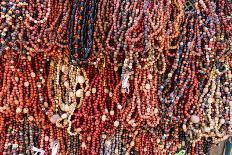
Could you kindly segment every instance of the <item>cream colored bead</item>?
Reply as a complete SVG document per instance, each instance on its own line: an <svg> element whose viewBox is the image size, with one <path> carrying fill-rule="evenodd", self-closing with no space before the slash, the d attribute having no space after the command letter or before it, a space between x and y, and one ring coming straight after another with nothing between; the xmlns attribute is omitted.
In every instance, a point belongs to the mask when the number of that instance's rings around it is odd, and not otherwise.
<svg viewBox="0 0 232 155"><path fill-rule="evenodd" d="M148 91L151 87L150 84L146 84L145 87Z"/></svg>
<svg viewBox="0 0 232 155"><path fill-rule="evenodd" d="M88 90L85 94L86 96L90 96L91 92L89 91Z"/></svg>
<svg viewBox="0 0 232 155"><path fill-rule="evenodd" d="M210 97L209 99L208 97L208 103L210 103L210 104L214 102L214 99Z"/></svg>
<svg viewBox="0 0 232 155"><path fill-rule="evenodd" d="M148 78L150 81L153 77L151 74L148 74Z"/></svg>
<svg viewBox="0 0 232 155"><path fill-rule="evenodd" d="M114 111L110 111L110 115L113 116L114 115Z"/></svg>
<svg viewBox="0 0 232 155"><path fill-rule="evenodd" d="M17 77L15 77L15 81L18 82L19 80L19 78Z"/></svg>
<svg viewBox="0 0 232 155"><path fill-rule="evenodd" d="M87 141L90 141L91 139L91 137L89 135L87 138Z"/></svg>
<svg viewBox="0 0 232 155"><path fill-rule="evenodd" d="M24 82L24 86L27 87L29 86L29 82Z"/></svg>
<svg viewBox="0 0 232 155"><path fill-rule="evenodd" d="M122 105L118 104L117 107L118 109L122 109Z"/></svg>
<svg viewBox="0 0 232 155"><path fill-rule="evenodd" d="M85 142L82 142L81 146L82 148L86 148L86 146Z"/></svg>
<svg viewBox="0 0 232 155"><path fill-rule="evenodd" d="M156 107L154 110L155 115L156 114L158 113L158 109Z"/></svg>
<svg viewBox="0 0 232 155"><path fill-rule="evenodd" d="M31 77L34 78L36 77L36 74L33 72L31 72Z"/></svg>
<svg viewBox="0 0 232 155"><path fill-rule="evenodd" d="M28 119L29 121L33 121L34 120L33 116L29 116Z"/></svg>
<svg viewBox="0 0 232 155"><path fill-rule="evenodd" d="M64 85L67 89L69 86L69 85L68 81L66 81L65 80Z"/></svg>
<svg viewBox="0 0 232 155"><path fill-rule="evenodd" d="M24 114L28 113L28 108L24 108L23 111L23 113L26 113Z"/></svg>
<svg viewBox="0 0 232 155"><path fill-rule="evenodd" d="M200 122L200 118L198 116L194 115L191 116L191 121L194 123L199 123Z"/></svg>
<svg viewBox="0 0 232 155"><path fill-rule="evenodd" d="M133 141L131 141L130 146L132 146L132 148L135 144L135 142Z"/></svg>
<svg viewBox="0 0 232 155"><path fill-rule="evenodd" d="M119 125L119 121L115 121L114 124L115 127L118 127Z"/></svg>
<svg viewBox="0 0 232 155"><path fill-rule="evenodd" d="M46 137L44 138L47 143L49 141L49 137L48 136L44 136Z"/></svg>
<svg viewBox="0 0 232 155"><path fill-rule="evenodd" d="M92 88L92 93L96 93L97 89L96 91L96 88Z"/></svg>
<svg viewBox="0 0 232 155"><path fill-rule="evenodd" d="M16 110L17 115L18 114L22 112L22 110L19 106Z"/></svg>
<svg viewBox="0 0 232 155"><path fill-rule="evenodd" d="M44 102L44 107L47 108L48 106L48 102Z"/></svg>
<svg viewBox="0 0 232 155"><path fill-rule="evenodd" d="M104 92L108 94L109 92L110 91L106 88L105 87Z"/></svg>
<svg viewBox="0 0 232 155"><path fill-rule="evenodd" d="M77 79L78 83L83 84L85 82L85 78L83 76L79 75L78 77L77 75Z"/></svg>
<svg viewBox="0 0 232 155"><path fill-rule="evenodd" d="M106 115L102 115L102 121L106 121Z"/></svg>
<svg viewBox="0 0 232 155"><path fill-rule="evenodd" d="M78 89L76 92L76 97L80 97L79 98L83 96L83 90L82 89Z"/></svg>

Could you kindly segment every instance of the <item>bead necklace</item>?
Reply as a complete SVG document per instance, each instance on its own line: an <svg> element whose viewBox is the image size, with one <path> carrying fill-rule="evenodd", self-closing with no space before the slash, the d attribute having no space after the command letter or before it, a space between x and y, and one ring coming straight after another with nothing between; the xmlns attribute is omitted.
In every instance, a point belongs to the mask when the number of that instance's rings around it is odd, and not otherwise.
<svg viewBox="0 0 232 155"><path fill-rule="evenodd" d="M52 123L55 123L57 127L64 127L70 125L70 120L73 113L75 109L80 107L82 103L83 96L86 91L88 88L88 79L86 74L83 70L73 66L69 66L67 63L68 60L65 58L63 62L61 59L57 61L52 60L50 67L49 74L48 78L49 78L48 86L49 92L49 96L51 101L51 106L48 112L49 112L49 116Z"/></svg>
<svg viewBox="0 0 232 155"><path fill-rule="evenodd" d="M18 32L20 31L20 27L25 17L25 9L28 4L26 1L22 0L14 2L12 1L6 2L8 1L2 1L0 4L0 14L1 12L0 21L1 25L0 26L0 57L5 49L6 51L13 47L14 46L16 46L15 42L18 38Z"/></svg>
<svg viewBox="0 0 232 155"><path fill-rule="evenodd" d="M7 116L11 116L17 114L15 119L20 120L24 115L30 120L36 119L37 109L42 103L46 102L46 99L42 93L47 92L43 89L45 85L46 71L44 68L46 68L46 57L43 57L43 55L39 55L32 59L31 56L26 53L22 54L16 54L17 51L8 51L4 56L5 65L3 77L4 77L2 89L0 93L1 97L0 98L0 110L3 115Z"/></svg>
<svg viewBox="0 0 232 155"><path fill-rule="evenodd" d="M93 41L94 24L95 20L96 8L97 4L96 0L89 0L85 2L85 1L74 0L74 3L71 12L71 16L70 16L68 28L70 32L68 33L70 56L70 62L74 65L80 65L85 64L87 63L87 59L89 56L91 52Z"/></svg>
<svg viewBox="0 0 232 155"><path fill-rule="evenodd" d="M40 4L40 2L32 3L30 3L26 16L27 17L24 23L25 24L21 26L20 37L20 41L22 40L24 46L26 50L30 52L32 56L33 55L38 52L42 52L47 53L51 52L53 47L56 46L63 48L67 46L66 33L66 25L68 21L70 3L68 1L60 0L57 2L52 1L54 0L47 0L43 3L45 4ZM39 14L35 15L37 11L38 13ZM38 10L34 9L38 7ZM48 7L45 9L46 5Z"/></svg>

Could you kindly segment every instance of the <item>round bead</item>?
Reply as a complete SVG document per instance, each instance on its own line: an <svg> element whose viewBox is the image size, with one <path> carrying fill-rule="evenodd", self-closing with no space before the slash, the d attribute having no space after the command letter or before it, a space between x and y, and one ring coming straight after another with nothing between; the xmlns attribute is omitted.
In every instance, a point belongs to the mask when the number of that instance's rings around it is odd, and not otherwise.
<svg viewBox="0 0 232 155"><path fill-rule="evenodd" d="M24 86L27 87L29 86L29 82L24 82Z"/></svg>
<svg viewBox="0 0 232 155"><path fill-rule="evenodd" d="M60 116L58 114L54 114L56 115L51 116L50 120L54 125L56 123L59 118L60 120Z"/></svg>
<svg viewBox="0 0 232 155"><path fill-rule="evenodd" d="M200 122L200 118L198 116L194 115L191 116L191 121L194 123L199 123Z"/></svg>
<svg viewBox="0 0 232 155"><path fill-rule="evenodd" d="M86 96L90 96L91 92L89 91L88 90L85 94Z"/></svg>
<svg viewBox="0 0 232 155"><path fill-rule="evenodd" d="M209 99L208 97L208 103L210 104L214 102L214 99L210 97Z"/></svg>
<svg viewBox="0 0 232 155"><path fill-rule="evenodd" d="M113 116L114 115L114 111L110 111L110 115Z"/></svg>
<svg viewBox="0 0 232 155"><path fill-rule="evenodd" d="M106 121L106 115L102 115L102 121Z"/></svg>
<svg viewBox="0 0 232 155"><path fill-rule="evenodd" d="M31 72L31 77L34 78L36 77L36 74L33 72Z"/></svg>
<svg viewBox="0 0 232 155"><path fill-rule="evenodd" d="M83 84L85 82L85 78L83 76L79 75L77 78L78 83Z"/></svg>
<svg viewBox="0 0 232 155"><path fill-rule="evenodd" d="M18 114L22 112L22 110L19 106L16 110L17 115Z"/></svg>
<svg viewBox="0 0 232 155"><path fill-rule="evenodd" d="M83 96L83 90L82 89L78 89L76 92L76 97L80 97L79 98Z"/></svg>
<svg viewBox="0 0 232 155"><path fill-rule="evenodd" d="M92 88L92 93L96 93L97 89L96 91L96 88Z"/></svg>
<svg viewBox="0 0 232 155"><path fill-rule="evenodd" d="M150 86L150 85L151 84L146 84L145 87L148 91L151 87Z"/></svg>
<svg viewBox="0 0 232 155"><path fill-rule="evenodd" d="M118 127L119 125L119 121L115 121L114 124L115 127Z"/></svg>

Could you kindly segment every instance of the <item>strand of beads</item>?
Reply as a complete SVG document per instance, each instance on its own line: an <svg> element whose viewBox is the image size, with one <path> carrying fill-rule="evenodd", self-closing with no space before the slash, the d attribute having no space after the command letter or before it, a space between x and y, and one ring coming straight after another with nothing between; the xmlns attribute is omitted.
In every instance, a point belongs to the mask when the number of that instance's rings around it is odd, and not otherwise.
<svg viewBox="0 0 232 155"><path fill-rule="evenodd" d="M66 26L68 22L69 13L70 9L70 2L65 0L53 1L55 0L47 0L42 4L38 1L36 1L36 3L31 2L27 9L26 17L27 17L24 23L21 27L21 30L19 36L20 36L19 40L23 42L24 48L25 48L33 55L38 52L42 52L48 54L51 52L54 47L64 48L67 47L67 41L66 37L67 31Z"/></svg>
<svg viewBox="0 0 232 155"><path fill-rule="evenodd" d="M7 52L3 57L4 57L3 61L5 62L4 74L3 85L0 94L1 113L7 117L13 116L17 114L15 120L19 120L25 117L32 119L38 114L37 108L40 108L41 104L40 103L46 102L46 98L43 93L47 91L44 90L46 75L46 59L43 55L39 55L32 59L24 50L19 54L15 54L19 51L12 51Z"/></svg>
<svg viewBox="0 0 232 155"><path fill-rule="evenodd" d="M23 1L14 1L16 2L11 1L7 2L5 1L1 1L0 6L0 14L1 12L0 21L1 25L0 26L0 57L5 49L7 51L13 47L16 46L15 41L17 41L18 37L19 37L17 33L21 30L20 29L21 25L25 17L25 9L28 4L26 1L22 0Z"/></svg>
<svg viewBox="0 0 232 155"><path fill-rule="evenodd" d="M70 62L74 65L79 65L86 64L92 48L93 40L93 31L96 14L96 8L97 4L96 0L89 0L85 2L86 1L80 0L74 0L70 18L69 21L69 38Z"/></svg>
<svg viewBox="0 0 232 155"><path fill-rule="evenodd" d="M87 76L85 72L81 69L77 67L71 66L68 63L67 57L63 60L61 59L57 61L53 60L50 65L48 89L49 89L49 96L51 100L51 106L48 111L51 122L56 124L57 127L67 127L69 122L69 126L70 124L70 118L75 110L75 109L80 107L82 103L83 96L86 91L88 88L89 84Z"/></svg>

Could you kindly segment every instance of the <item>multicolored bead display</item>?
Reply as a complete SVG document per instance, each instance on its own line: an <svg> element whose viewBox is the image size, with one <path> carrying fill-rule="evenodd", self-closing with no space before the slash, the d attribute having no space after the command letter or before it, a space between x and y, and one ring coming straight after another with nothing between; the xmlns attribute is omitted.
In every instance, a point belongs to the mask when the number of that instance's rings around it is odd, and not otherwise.
<svg viewBox="0 0 232 155"><path fill-rule="evenodd" d="M0 155L58 154L63 155L141 155L201 155L210 154L212 147L222 141L227 140L225 152L230 152L232 145L230 136L232 135L232 0L226 0L1 0L0 6Z"/></svg>

